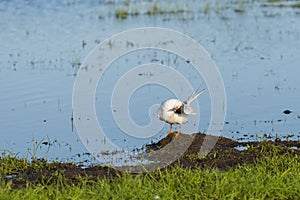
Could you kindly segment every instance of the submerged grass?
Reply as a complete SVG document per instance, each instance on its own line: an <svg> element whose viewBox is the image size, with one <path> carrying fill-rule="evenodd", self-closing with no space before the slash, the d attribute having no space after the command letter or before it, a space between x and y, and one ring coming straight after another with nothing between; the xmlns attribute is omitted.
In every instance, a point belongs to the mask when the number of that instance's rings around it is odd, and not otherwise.
<svg viewBox="0 0 300 200"><path fill-rule="evenodd" d="M115 17L118 19L126 19L128 15L129 14L127 10L123 9L116 9L115 12Z"/></svg>
<svg viewBox="0 0 300 200"><path fill-rule="evenodd" d="M288 8L293 8L298 9L300 8L300 4L299 1L295 1L293 0L289 1L285 0L269 0L265 3L262 3L262 6L265 7L271 7Z"/></svg>
<svg viewBox="0 0 300 200"><path fill-rule="evenodd" d="M64 184L67 178L65 173L61 172L53 172L53 176L60 177L51 182L44 181L36 184L27 184L27 186L17 189L12 189L12 180L4 178L9 174L21 172L23 168L28 168L29 164L23 160L12 157L2 157L0 161L0 172L1 176L0 185L0 199L86 199L90 198L95 199L298 199L300 196L300 159L298 155L289 153L278 155L279 150L274 146L268 146L260 150L267 156L251 164L243 164L234 168L230 168L225 170L215 169L205 169L197 167L193 168L184 168L177 166L144 174L133 175L128 173L124 173L113 178L100 178L92 180L84 176L78 177L79 183L75 184ZM40 169L41 165L34 164Z"/></svg>

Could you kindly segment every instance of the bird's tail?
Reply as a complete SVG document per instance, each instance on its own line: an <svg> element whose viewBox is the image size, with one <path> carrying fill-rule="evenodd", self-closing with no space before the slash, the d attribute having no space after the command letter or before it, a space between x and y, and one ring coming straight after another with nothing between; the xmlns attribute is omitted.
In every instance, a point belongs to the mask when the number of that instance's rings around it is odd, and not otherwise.
<svg viewBox="0 0 300 200"><path fill-rule="evenodd" d="M193 101L206 90L204 89L200 90L200 88L197 89L197 90L193 92L193 93L184 103L188 105L191 105L189 104Z"/></svg>

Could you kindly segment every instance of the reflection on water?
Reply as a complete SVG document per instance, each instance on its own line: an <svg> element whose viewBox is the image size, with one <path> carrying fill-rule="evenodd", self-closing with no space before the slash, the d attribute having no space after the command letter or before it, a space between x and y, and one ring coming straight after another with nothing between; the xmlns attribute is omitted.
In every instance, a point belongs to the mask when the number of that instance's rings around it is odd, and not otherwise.
<svg viewBox="0 0 300 200"><path fill-rule="evenodd" d="M298 138L300 117L299 67L300 31L299 9L295 8L292 1L287 2L281 1L285 6L264 2L242 2L232 4L228 1L196 3L192 1L186 4L177 1L168 6L166 2L156 3L151 2L140 4L134 1L129 5L122 1L74 2L33 3L17 1L1 1L0 6L0 36L1 40L0 57L0 117L1 137L0 148L17 152L21 155L31 154L37 149L37 153L50 159L69 160L85 160L85 150L76 132L72 127L72 92L74 79L81 62L95 46L105 39L125 29L146 26L160 26L174 29L187 34L204 46L212 56L222 74L227 94L227 115L223 136L237 139L254 140L263 136ZM146 140L135 141L118 135L119 131L112 119L109 96L115 83L121 75L135 65L149 62L166 64L185 74L195 89L202 80L200 76L195 76L189 64L173 55L160 52L151 51L147 52L135 52L116 61L99 84L96 94L96 103L97 115L107 131L111 140L126 150L140 148L143 144L158 140L167 134L167 125L159 134ZM138 124L144 125L149 123L148 111L149 106L175 96L165 88L154 86L147 86L137 90L130 101L130 110L132 117ZM210 104L209 95L197 100L201 108L201 123L200 130L205 132L210 116ZM124 20L116 18L116 10L125 10L127 14ZM282 112L287 109L292 110L288 115ZM38 145L40 141L49 142Z"/></svg>

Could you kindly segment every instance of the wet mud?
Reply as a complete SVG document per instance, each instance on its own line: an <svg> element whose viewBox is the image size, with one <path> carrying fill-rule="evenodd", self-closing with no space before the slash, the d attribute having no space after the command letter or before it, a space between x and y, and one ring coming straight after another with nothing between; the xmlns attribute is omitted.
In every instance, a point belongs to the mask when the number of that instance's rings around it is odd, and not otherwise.
<svg viewBox="0 0 300 200"><path fill-rule="evenodd" d="M144 158L157 161L153 163L140 166L125 167L92 166L83 168L72 163L47 163L47 161L42 159L33 161L24 171L6 177L6 181L10 181L13 188L25 187L28 185L47 184L58 183L61 179L61 184L72 185L82 184L82 180L87 180L93 182L106 178L111 179L122 176L125 171L133 173L142 169L146 172L152 171L158 168L162 170L179 166L185 168L192 168L215 169L225 170L233 168L246 163L254 164L257 160L273 154L280 155L288 154L293 155L300 155L299 149L300 145L300 141L282 141L279 139L257 142L239 142L223 137L219 137L211 136L200 133L190 135L181 134L177 137L170 135L155 143L146 146L148 152L143 154ZM186 148L186 143L190 143L186 151L171 163L167 163L170 157L174 158L176 151ZM211 145L214 144L212 150ZM174 149L174 144L176 148Z"/></svg>

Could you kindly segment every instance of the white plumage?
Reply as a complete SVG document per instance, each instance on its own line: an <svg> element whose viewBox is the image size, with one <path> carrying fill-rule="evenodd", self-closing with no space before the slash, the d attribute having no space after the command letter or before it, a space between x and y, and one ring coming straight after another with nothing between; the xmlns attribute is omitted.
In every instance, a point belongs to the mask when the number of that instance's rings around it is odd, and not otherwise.
<svg viewBox="0 0 300 200"><path fill-rule="evenodd" d="M183 124L187 123L188 119L188 115L194 115L196 114L193 109L190 105L192 101L194 101L197 97L203 93L205 89L199 91L198 90L193 93L186 101L181 101L177 99L170 99L163 102L160 106L157 113L157 117L161 120L166 122L170 124L170 129L168 133L168 135L171 133L172 129L172 124L180 124L178 133L177 131L177 136L179 135L181 128L182 124Z"/></svg>

